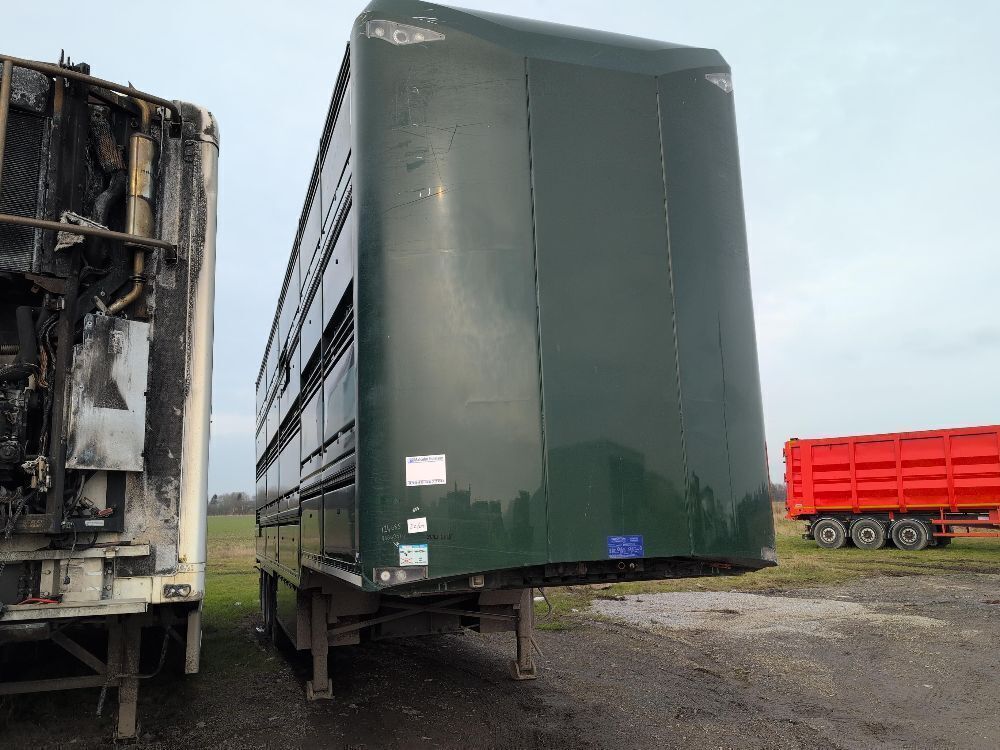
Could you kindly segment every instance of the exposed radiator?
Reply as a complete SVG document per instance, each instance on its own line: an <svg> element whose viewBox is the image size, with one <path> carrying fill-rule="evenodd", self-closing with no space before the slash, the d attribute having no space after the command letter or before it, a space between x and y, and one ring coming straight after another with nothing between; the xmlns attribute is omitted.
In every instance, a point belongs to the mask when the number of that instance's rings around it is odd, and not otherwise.
<svg viewBox="0 0 1000 750"><path fill-rule="evenodd" d="M12 109L9 113L0 196L0 212L29 217L39 217L40 181L46 125L44 117ZM32 228L0 224L0 270L30 272L39 237L39 230Z"/></svg>

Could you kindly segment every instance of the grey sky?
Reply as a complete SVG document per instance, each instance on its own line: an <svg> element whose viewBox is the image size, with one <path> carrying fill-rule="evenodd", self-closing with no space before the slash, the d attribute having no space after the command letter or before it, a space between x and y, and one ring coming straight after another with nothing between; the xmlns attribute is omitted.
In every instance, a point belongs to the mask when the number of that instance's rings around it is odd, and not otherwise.
<svg viewBox="0 0 1000 750"><path fill-rule="evenodd" d="M782 477L781 449L785 438L1000 422L997 375L1000 371L1000 258L996 180L1000 163L995 141L1000 112L995 76L1000 60L996 39L1000 6L987 2L715 2L495 1L461 0L458 5L718 49L733 66L769 453L773 479ZM331 92L352 21L366 2L174 2L161 9L117 1L90 6L53 0L43 3L6 3L4 52L51 62L63 46L75 61L89 61L94 74L211 108L221 123L222 138L213 423L210 492L253 488L254 383Z"/></svg>

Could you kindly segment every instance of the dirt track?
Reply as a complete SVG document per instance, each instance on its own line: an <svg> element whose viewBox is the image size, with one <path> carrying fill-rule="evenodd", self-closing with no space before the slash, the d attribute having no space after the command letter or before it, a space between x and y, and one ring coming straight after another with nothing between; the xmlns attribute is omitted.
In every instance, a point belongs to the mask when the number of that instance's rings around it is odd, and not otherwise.
<svg viewBox="0 0 1000 750"><path fill-rule="evenodd" d="M255 748L259 747L374 748L991 748L1000 747L1000 714L996 707L996 679L1000 671L1000 575L961 575L869 578L834 587L780 592L768 597L739 594L663 594L638 596L639 601L599 601L594 607L603 619L582 618L574 629L537 634L544 657L539 681L517 684L506 677L505 666L512 647L512 637L451 636L382 643L335 651L331 664L337 701L307 704L301 695L306 662L259 642L248 619L247 644L270 667L243 681L164 678L142 687L140 712L144 729L140 747ZM97 726L91 718L97 692L83 691L32 717L9 716L6 746L101 747L110 723Z"/></svg>

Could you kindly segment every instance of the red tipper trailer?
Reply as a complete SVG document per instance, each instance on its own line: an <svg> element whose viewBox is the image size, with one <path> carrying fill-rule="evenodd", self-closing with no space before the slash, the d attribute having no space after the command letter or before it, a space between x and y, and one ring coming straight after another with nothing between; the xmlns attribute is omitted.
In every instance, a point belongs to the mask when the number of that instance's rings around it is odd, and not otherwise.
<svg viewBox="0 0 1000 750"><path fill-rule="evenodd" d="M914 550L946 545L956 536L1000 536L1000 425L816 439L791 439L784 446L787 518L808 521L807 536L824 548L839 548L850 542L861 548L879 549L890 539L900 549Z"/></svg>

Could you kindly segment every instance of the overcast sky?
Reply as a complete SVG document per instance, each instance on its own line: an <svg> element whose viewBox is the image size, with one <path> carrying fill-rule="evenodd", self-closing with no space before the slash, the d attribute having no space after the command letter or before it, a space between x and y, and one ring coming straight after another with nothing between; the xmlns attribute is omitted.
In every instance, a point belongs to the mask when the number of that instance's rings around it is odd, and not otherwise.
<svg viewBox="0 0 1000 750"><path fill-rule="evenodd" d="M1000 5L989 2L743 2L560 0L459 1L465 6L721 50L733 68L771 475L780 482L782 446L786 438L1000 423L1000 237L998 200L1000 97L998 90ZM61 48L101 77L123 81L164 97L201 103L216 113L222 132L214 392L210 492L253 488L255 381L330 96L352 22L366 2L174 2L157 5L47 1L4 4L4 52L54 62Z"/></svg>

